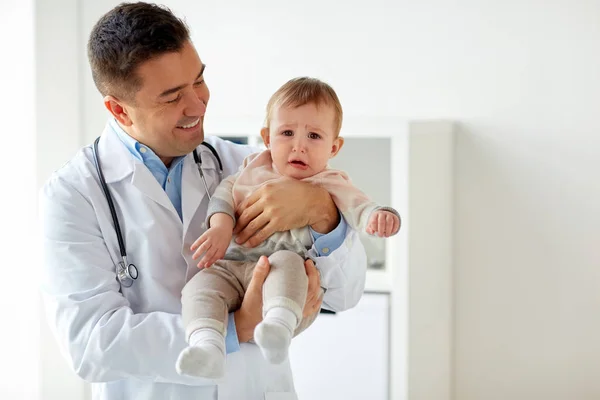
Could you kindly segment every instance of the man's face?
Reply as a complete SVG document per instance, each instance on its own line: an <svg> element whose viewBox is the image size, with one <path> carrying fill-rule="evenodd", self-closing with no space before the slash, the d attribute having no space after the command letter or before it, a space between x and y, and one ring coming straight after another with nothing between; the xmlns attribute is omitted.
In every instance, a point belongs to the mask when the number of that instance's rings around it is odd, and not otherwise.
<svg viewBox="0 0 600 400"><path fill-rule="evenodd" d="M175 157L188 154L204 140L203 121L210 94L203 77L204 67L193 45L188 41L180 52L163 54L140 65L136 71L142 82L141 87L135 95L135 102L120 102L126 115L123 121L119 120L129 134L141 143L149 147L167 164Z"/></svg>

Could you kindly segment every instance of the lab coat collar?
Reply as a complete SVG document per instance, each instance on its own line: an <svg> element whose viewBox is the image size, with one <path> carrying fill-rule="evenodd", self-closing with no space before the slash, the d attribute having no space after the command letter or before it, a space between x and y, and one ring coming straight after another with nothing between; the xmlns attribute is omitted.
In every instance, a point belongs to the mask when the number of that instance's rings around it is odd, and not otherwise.
<svg viewBox="0 0 600 400"><path fill-rule="evenodd" d="M167 195L156 179L144 164L141 162L130 152L114 130L109 121L106 126L99 143L99 155L104 176L107 184L115 183L132 176L131 183L147 196L159 204L176 214L178 214Z"/></svg>
<svg viewBox="0 0 600 400"><path fill-rule="evenodd" d="M105 180L108 184L120 181L132 175L132 184L153 200L176 213L177 213L166 193L145 165L135 158L119 138L108 121L102 134L99 144L99 155ZM182 216L185 233L186 232L203 199L207 198L205 188L192 154L190 153L183 159L182 178ZM198 146L198 152L202 152L203 170L209 190L214 191L217 174L217 165L211 154L202 146Z"/></svg>
<svg viewBox="0 0 600 400"><path fill-rule="evenodd" d="M127 177L133 173L136 160L134 156L129 151L114 131L109 122L107 122L98 144L100 161L103 173L106 183L113 183L121 180Z"/></svg>

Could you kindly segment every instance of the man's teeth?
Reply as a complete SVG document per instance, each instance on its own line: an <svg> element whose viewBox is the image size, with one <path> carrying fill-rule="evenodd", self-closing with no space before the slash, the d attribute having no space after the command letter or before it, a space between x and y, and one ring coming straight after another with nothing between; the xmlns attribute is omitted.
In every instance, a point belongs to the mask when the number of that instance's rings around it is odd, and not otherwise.
<svg viewBox="0 0 600 400"><path fill-rule="evenodd" d="M184 125L176 126L179 128L187 129L195 127L199 122L200 120L198 117L198 119L190 124L186 125Z"/></svg>

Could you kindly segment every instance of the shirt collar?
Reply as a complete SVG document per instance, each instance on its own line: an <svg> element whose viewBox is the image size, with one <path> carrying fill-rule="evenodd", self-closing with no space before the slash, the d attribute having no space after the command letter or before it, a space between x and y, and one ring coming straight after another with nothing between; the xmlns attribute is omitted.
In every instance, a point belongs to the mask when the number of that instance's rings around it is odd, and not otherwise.
<svg viewBox="0 0 600 400"><path fill-rule="evenodd" d="M166 171L166 166L154 152L153 150L136 140L124 131L120 125L117 122L115 118L110 118L110 126L132 155L138 160L150 168L150 163L154 167L158 165L162 165ZM173 159L170 168L171 169L175 168L186 156L181 156Z"/></svg>

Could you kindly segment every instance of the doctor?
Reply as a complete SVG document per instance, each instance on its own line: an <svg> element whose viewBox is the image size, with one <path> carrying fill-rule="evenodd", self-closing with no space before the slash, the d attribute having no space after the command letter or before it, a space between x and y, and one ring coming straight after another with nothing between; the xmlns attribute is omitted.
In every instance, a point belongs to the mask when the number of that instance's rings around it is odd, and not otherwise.
<svg viewBox="0 0 600 400"><path fill-rule="evenodd" d="M222 178L236 172L244 157L254 150L212 137L204 137L203 123L209 92L203 77L204 65L191 42L187 27L167 9L144 3L118 5L98 21L89 38L88 55L94 80L104 99L104 105L111 115L95 150L91 145L80 150L69 163L53 174L42 190L41 199L45 261L43 266L42 285L49 320L63 353L76 374L93 384L93 398L107 400L127 399L230 400L295 399L290 364L272 365L265 361L256 345L248 343L261 316L261 288L269 267L265 261L257 268L241 308L230 315L227 337L227 370L224 379L215 381L180 377L175 370L175 358L186 345L181 318L180 294L185 282L198 271L189 247L203 232L209 196ZM310 225L316 242L311 251L316 259L320 275L310 261L305 264L310 283L305 317L314 316L321 306L340 311L354 306L362 295L367 261L357 234L345 226L326 191L300 182L288 180L264 186L262 192L248 201L236 227L239 240L253 247L274 232ZM124 256L137 267L137 276L118 279L119 264ZM203 164L200 172L193 153L195 149ZM201 144L206 139L216 152ZM114 202L114 216L108 201ZM322 299L319 285L326 290Z"/></svg>

